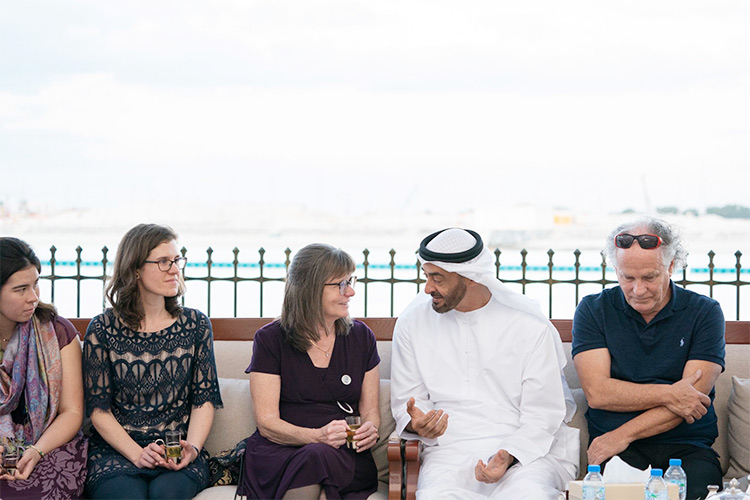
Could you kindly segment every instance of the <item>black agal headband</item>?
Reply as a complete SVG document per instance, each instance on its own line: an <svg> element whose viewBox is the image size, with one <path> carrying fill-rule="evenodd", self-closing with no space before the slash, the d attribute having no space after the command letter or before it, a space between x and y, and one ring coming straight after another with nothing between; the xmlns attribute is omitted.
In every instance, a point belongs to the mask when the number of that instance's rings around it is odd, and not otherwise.
<svg viewBox="0 0 750 500"><path fill-rule="evenodd" d="M441 253L432 251L427 249L427 245L438 235L448 229L444 229L431 234L422 240L418 253L421 258L426 261L437 261L451 263L462 263L473 259L481 253L484 247L483 242L479 234L471 230L465 229L461 229L472 235L476 240L476 244L470 249L457 253Z"/></svg>

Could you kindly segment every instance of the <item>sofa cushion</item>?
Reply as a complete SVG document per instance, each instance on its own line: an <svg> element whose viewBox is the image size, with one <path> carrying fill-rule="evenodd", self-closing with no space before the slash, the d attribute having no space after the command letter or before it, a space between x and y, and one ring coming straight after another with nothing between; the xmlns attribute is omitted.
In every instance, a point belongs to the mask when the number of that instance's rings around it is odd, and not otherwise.
<svg viewBox="0 0 750 500"><path fill-rule="evenodd" d="M589 437L587 421L585 415L588 408L587 402L585 394L581 388L572 388L571 390L577 406L575 415L568 425L575 428L579 429L580 433L579 471L578 479L582 479L586 472L588 463L587 456L588 441Z"/></svg>
<svg viewBox="0 0 750 500"><path fill-rule="evenodd" d="M241 379L249 380L249 374L245 373L246 368L249 366L252 356L253 341L215 341L213 346L218 376L222 378Z"/></svg>
<svg viewBox="0 0 750 500"><path fill-rule="evenodd" d="M378 470L378 475L379 481L388 483L389 472L388 470L387 447L389 437L395 429L395 423L390 406L390 379L380 379L380 386L379 394L380 426L378 430L380 438L378 442L371 450Z"/></svg>
<svg viewBox="0 0 750 500"><path fill-rule="evenodd" d="M235 495L237 487L234 485L225 485L223 486L216 486L204 489L193 499L196 500L236 500L236 495ZM242 499L246 497L238 497Z"/></svg>
<svg viewBox="0 0 750 500"><path fill-rule="evenodd" d="M213 456L222 451L234 448L238 442L250 436L256 428L249 385L249 381L245 379L220 378L218 379L224 407L215 412L212 429L204 446L209 452Z"/></svg>
<svg viewBox="0 0 750 500"><path fill-rule="evenodd" d="M391 379L391 359L392 343L389 339L388 341L377 341L377 348L380 359L379 370L379 375L381 379Z"/></svg>
<svg viewBox="0 0 750 500"><path fill-rule="evenodd" d="M728 433L729 467L726 477L737 478L750 475L750 430L750 379L732 376L732 387L727 407L728 417Z"/></svg>

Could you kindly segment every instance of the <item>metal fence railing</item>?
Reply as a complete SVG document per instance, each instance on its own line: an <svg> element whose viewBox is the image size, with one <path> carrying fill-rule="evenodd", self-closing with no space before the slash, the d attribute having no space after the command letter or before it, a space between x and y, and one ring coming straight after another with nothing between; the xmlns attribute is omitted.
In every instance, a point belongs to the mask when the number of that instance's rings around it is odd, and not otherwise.
<svg viewBox="0 0 750 500"><path fill-rule="evenodd" d="M259 248L256 259L240 259L240 250L234 247L232 261L214 261L214 250L208 247L205 259L195 259L184 247L181 254L190 257L184 274L189 288L184 300L186 305L198 308L214 317L273 317L279 313L285 277L293 252L288 248L267 263L266 249ZM515 290L538 299L549 316L556 318L571 318L578 302L584 296L616 284L615 272L606 265L600 252L592 251L585 254L578 250L568 253L545 252L533 253L522 250L518 253L505 253L498 249L494 251L496 276ZM361 295L353 306L352 314L356 316L396 316L420 290L424 282L415 254L391 250L375 256L366 248L359 259L354 253L358 276L357 293ZM106 305L103 292L112 267L108 247L101 248L101 258L84 260L81 246L75 249L75 259L57 260L57 248L52 246L49 259L43 262L42 283L44 300L53 301L63 315L74 317L89 317L101 312ZM750 315L750 268L743 268L740 250L734 253L733 265L728 264L729 255L722 255L723 264L716 266L717 255L711 250L697 262L688 262L689 266L672 277L677 285L715 298L721 303L726 319L747 319Z"/></svg>

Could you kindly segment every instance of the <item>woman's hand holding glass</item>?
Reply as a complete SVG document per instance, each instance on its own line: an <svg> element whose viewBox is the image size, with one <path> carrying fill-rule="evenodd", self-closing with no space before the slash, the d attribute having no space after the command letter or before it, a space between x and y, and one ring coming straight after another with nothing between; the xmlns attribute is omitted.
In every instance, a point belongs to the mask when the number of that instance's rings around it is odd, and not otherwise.
<svg viewBox="0 0 750 500"><path fill-rule="evenodd" d="M184 468L197 459L198 455L197 449L187 441L181 439L179 442L182 449L179 463L175 463L175 461L168 459L163 466L173 471L179 470Z"/></svg>
<svg viewBox="0 0 750 500"><path fill-rule="evenodd" d="M153 469L157 466L166 466L166 461L164 457L164 449L162 445L153 442L148 444L146 447L142 448L141 454L134 463L137 467Z"/></svg>
<svg viewBox="0 0 750 500"><path fill-rule="evenodd" d="M0 457L2 457L2 468L0 472L0 479L10 480L23 479L27 479L42 456L32 447L26 447L21 439L9 438L3 437L0 441Z"/></svg>
<svg viewBox="0 0 750 500"><path fill-rule="evenodd" d="M371 421L367 421L359 427L354 434L353 439L356 443L356 450L358 454L372 447L377 443L379 436L377 427Z"/></svg>
<svg viewBox="0 0 750 500"><path fill-rule="evenodd" d="M334 420L319 429L319 433L318 442L326 444L335 448L337 448L345 444L347 434L348 426L344 420Z"/></svg>
<svg viewBox="0 0 750 500"><path fill-rule="evenodd" d="M37 451L32 448L27 448L17 462L14 474L7 473L9 472L4 469L0 479L15 480L23 480L29 477L38 463L41 459L41 455Z"/></svg>

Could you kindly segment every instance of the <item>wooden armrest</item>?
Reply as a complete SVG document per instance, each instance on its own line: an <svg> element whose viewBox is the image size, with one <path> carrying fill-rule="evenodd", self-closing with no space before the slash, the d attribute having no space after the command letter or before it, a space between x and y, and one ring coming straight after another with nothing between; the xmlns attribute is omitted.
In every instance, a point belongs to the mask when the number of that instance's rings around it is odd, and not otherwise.
<svg viewBox="0 0 750 500"><path fill-rule="evenodd" d="M397 433L394 431L389 438L387 446L387 455L389 467L388 496L388 500L402 500L403 475L403 464L401 446L401 441Z"/></svg>
<svg viewBox="0 0 750 500"><path fill-rule="evenodd" d="M418 477L420 467L421 459L422 442L417 440L404 441L404 451L403 455L404 459L405 476L404 498L407 500L415 500L416 496Z"/></svg>
<svg viewBox="0 0 750 500"><path fill-rule="evenodd" d="M394 430L389 438L387 449L387 454L389 465L389 477L388 500L415 500L421 456L422 444L419 440L402 440Z"/></svg>

